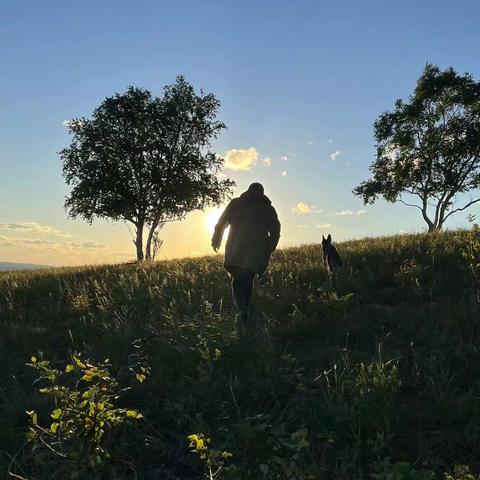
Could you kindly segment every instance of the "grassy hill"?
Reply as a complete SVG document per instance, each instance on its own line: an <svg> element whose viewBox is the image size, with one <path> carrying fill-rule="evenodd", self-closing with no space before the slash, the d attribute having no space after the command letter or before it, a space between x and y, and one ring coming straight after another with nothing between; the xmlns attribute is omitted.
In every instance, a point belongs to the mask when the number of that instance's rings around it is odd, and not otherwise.
<svg viewBox="0 0 480 480"><path fill-rule="evenodd" d="M253 479L445 479L444 472L453 472L456 464L466 465L474 472L480 472L480 351L478 263L478 233L456 231L433 235L407 235L345 242L337 245L345 266L332 281L323 269L319 244L275 252L268 274L257 284L255 296L255 331L247 338L237 338L227 273L222 269L220 256L145 264L60 269L0 275L0 449L3 453L0 466L24 478ZM112 404L144 416L118 411L126 420L110 431L105 425L100 450L91 453L91 421L80 416L84 431L49 433L49 448L38 440L27 443L28 411L38 412L38 424L49 430L52 410L62 406L59 392L40 393L38 389L63 383L73 392L97 384L97 409L111 407L98 406L98 398L114 384L108 375L97 379L94 367L108 357L108 370L126 390ZM34 383L45 359L60 371L73 370L57 378ZM470 480L457 468L455 479ZM67 408L55 415L66 421ZM202 434L211 441L202 445Z"/></svg>

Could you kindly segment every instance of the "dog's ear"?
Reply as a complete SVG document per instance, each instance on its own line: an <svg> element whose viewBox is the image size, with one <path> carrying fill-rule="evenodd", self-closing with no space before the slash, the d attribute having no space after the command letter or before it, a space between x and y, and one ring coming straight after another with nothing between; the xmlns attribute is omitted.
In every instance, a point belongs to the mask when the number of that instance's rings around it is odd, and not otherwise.
<svg viewBox="0 0 480 480"><path fill-rule="evenodd" d="M331 234L328 234L327 241L330 242L331 242L332 238L331 239Z"/></svg>
<svg viewBox="0 0 480 480"><path fill-rule="evenodd" d="M325 238L323 234L322 235L322 243L325 242Z"/></svg>

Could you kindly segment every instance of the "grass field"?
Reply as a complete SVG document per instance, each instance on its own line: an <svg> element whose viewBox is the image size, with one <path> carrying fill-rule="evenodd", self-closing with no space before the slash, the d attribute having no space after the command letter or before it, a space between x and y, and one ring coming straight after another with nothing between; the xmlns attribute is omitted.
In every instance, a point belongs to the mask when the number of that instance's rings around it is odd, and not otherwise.
<svg viewBox="0 0 480 480"><path fill-rule="evenodd" d="M453 231L434 235L405 235L345 242L337 245L345 266L331 281L323 269L319 244L275 252L268 274L256 285L254 330L248 338L237 338L228 279L218 256L165 262L0 274L0 478L8 477L8 470L22 478L255 479L355 479L416 480L442 478L472 480L480 470L480 330L478 270L478 232ZM106 430L100 444L106 456L92 455L87 443L88 425L78 435L56 432L49 445L26 439L32 410L38 413L38 423L49 428L55 403L51 396L38 392L46 380L34 384L39 371L25 364L47 359L62 372L75 352L95 363L109 358L109 373L128 389L111 402L144 416ZM80 390L96 381L88 378L69 386ZM474 474L470 478L464 469L455 465L467 465ZM143 365L146 379L137 377ZM202 434L211 441L202 445Z"/></svg>

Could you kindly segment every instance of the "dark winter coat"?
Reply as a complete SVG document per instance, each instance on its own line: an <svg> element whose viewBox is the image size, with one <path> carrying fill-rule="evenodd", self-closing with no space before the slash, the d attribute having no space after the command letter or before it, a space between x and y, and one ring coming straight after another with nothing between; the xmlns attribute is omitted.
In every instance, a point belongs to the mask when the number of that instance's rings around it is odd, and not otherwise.
<svg viewBox="0 0 480 480"><path fill-rule="evenodd" d="M229 204L218 221L212 240L212 245L217 248L220 246L224 230L230 225L228 239L226 245L224 267L232 274L236 266L261 274L265 271L272 253L276 249L280 236L280 223L276 212L269 199L263 194L247 191L238 198L233 199Z"/></svg>

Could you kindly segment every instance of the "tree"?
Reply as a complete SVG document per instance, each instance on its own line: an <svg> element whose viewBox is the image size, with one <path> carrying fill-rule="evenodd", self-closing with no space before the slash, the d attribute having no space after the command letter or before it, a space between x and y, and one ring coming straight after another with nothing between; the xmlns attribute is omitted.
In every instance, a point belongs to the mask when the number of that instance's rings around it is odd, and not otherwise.
<svg viewBox="0 0 480 480"><path fill-rule="evenodd" d="M230 193L235 182L228 179L220 179L218 175L224 160L210 150L211 142L226 126L215 118L220 104L213 94L196 94L193 87L180 75L173 84L165 87L162 98L154 97L149 91L130 86L125 93L106 98L94 111L91 119L79 118L68 122L69 133L73 136L71 144L59 153L63 163L63 176L72 189L65 202L65 207L71 218L81 217L91 223L95 217L132 223L135 228L135 243L137 260L152 259L152 241L162 224L184 218L191 211L222 203ZM145 251L143 238L144 228L148 232Z"/></svg>
<svg viewBox="0 0 480 480"><path fill-rule="evenodd" d="M377 154L370 168L373 178L360 184L352 193L362 198L365 204L374 203L379 195L389 202L400 202L420 210L430 232L439 231L450 216L480 201L473 193L480 187L480 83L475 82L470 74L459 75L452 68L442 71L436 66L427 64L408 102L396 100L394 112L382 113L374 124ZM462 198L464 203L457 206ZM470 199L465 199L467 193Z"/></svg>

